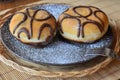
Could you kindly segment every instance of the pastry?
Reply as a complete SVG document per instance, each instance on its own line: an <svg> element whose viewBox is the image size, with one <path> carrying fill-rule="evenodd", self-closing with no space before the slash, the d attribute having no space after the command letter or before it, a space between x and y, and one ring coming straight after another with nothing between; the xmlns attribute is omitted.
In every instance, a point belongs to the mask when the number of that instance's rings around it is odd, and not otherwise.
<svg viewBox="0 0 120 80"><path fill-rule="evenodd" d="M59 24L59 31L60 33L65 39L77 42L90 43L95 41L99 39L107 32L108 28L108 18L106 14L98 8L97 7L89 6L74 6L76 7L72 7L63 12L60 16L58 20Z"/></svg>
<svg viewBox="0 0 120 80"><path fill-rule="evenodd" d="M21 10L15 13L12 17L9 25L9 29L12 35L22 42L23 43L34 45L46 45L51 42L51 41L55 35L56 33L56 21L54 17L54 16L47 11L43 9L41 9L35 10L30 8L26 8L26 9Z"/></svg>

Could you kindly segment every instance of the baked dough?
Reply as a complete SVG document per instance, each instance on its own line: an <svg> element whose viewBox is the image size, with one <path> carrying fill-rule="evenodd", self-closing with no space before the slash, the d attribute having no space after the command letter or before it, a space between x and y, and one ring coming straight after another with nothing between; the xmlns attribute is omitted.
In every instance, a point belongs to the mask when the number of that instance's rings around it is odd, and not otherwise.
<svg viewBox="0 0 120 80"><path fill-rule="evenodd" d="M51 42L51 41L55 35L56 33L56 21L53 15L48 12L48 11L41 9L36 10L29 8L25 8L27 9L24 9L15 13L12 17L12 18L9 25L9 29L13 36L14 36L19 40L24 43L28 44L37 45L46 45Z"/></svg>
<svg viewBox="0 0 120 80"><path fill-rule="evenodd" d="M60 16L58 21L59 23L59 31L62 36L66 39L71 40L76 42L80 42L89 43L93 42L99 39L107 32L108 28L108 18L105 13L98 8L97 7L89 6L74 6L76 7L72 7L63 12Z"/></svg>

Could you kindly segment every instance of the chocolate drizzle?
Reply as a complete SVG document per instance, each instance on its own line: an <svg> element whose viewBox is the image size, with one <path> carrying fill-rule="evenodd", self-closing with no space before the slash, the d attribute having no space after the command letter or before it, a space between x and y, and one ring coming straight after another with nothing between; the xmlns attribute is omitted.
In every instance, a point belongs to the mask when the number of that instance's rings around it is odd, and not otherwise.
<svg viewBox="0 0 120 80"><path fill-rule="evenodd" d="M103 31L103 27L102 29L101 24L95 21L86 21L88 22L84 22L82 25L82 37L84 37L84 28L86 24L91 23L97 25L101 33Z"/></svg>
<svg viewBox="0 0 120 80"><path fill-rule="evenodd" d="M17 34L18 38L20 38L20 35L23 31L25 33L28 39L31 39L33 36L33 21L35 20L36 21L40 21L38 22L48 20L50 17L51 19L51 14L45 10L41 9L36 10L32 16L30 15L29 8L28 9L27 7L26 12L19 12L14 14L13 16L17 14L23 14L24 18L19 22L15 28L14 27L13 33L15 33L16 29L23 23L27 20L28 16L29 17L31 18L30 23L30 31L26 28L23 27L19 29L18 33ZM41 26L40 27L38 34L38 41L40 39L42 32L45 27L48 27L50 30L50 37L49 35L46 39L47 42L49 40L53 37L54 33L53 35L54 30L52 28L50 24L45 23ZM36 14L40 11L44 11L48 13L48 16L42 19L37 19L35 18Z"/></svg>
<svg viewBox="0 0 120 80"><path fill-rule="evenodd" d="M84 17L85 18L91 15L92 13L92 12L91 8L90 8L86 6L76 6L78 7L74 7L73 10L73 11L81 17ZM75 10L78 8L88 8L90 12L89 14L85 16L80 14L78 14L80 13Z"/></svg>
<svg viewBox="0 0 120 80"><path fill-rule="evenodd" d="M20 38L20 35L23 31L25 33L28 39L30 39L29 31L25 28L21 28L18 32L18 38Z"/></svg>
<svg viewBox="0 0 120 80"><path fill-rule="evenodd" d="M78 29L78 33L77 36L79 37L80 36L81 24L80 26L81 23L79 19L73 16L69 16L69 14L66 18L65 16L61 21L60 26L62 26L62 25L63 20L68 19L74 19L78 21L79 25ZM61 33L65 33L62 31L62 27L60 29Z"/></svg>
<svg viewBox="0 0 120 80"><path fill-rule="evenodd" d="M104 14L105 15L102 11L95 11L94 13L95 17L99 19L102 24L103 27L104 25L104 24L102 20L97 16L97 12L100 12Z"/></svg>
<svg viewBox="0 0 120 80"><path fill-rule="evenodd" d="M40 21L46 20L50 18L51 17L50 13L49 13L45 10L44 9L40 9L36 10L34 14L33 15L32 17L29 12L29 8L27 8L26 11L29 17L33 19L33 20ZM48 15L48 16L42 19L37 19L35 18L36 14L40 11L45 11Z"/></svg>
<svg viewBox="0 0 120 80"><path fill-rule="evenodd" d="M30 16L29 9L28 7L26 10L26 11L28 15L31 19L30 24L30 34L32 38L33 34L33 20L40 21L44 21L50 18L51 16L46 10L40 9L36 10L33 15L34 16ZM40 11L45 11L49 14L46 18L42 19L35 19L36 14Z"/></svg>
<svg viewBox="0 0 120 80"><path fill-rule="evenodd" d="M66 13L68 10L62 13L66 16L60 21L61 26L60 24L60 30L62 34L63 32L62 27L62 23L64 19L69 18L69 19L73 18L79 21L79 25L78 28L79 26L78 30L77 37L80 37L80 32L83 39L85 37L84 34L84 28L86 24L91 23L95 25L97 25L97 26L101 33L104 31L104 22L97 16L97 12L100 12L104 14L105 16L105 13L98 8L90 6L76 6L78 7L73 7L73 10L75 14L79 15L80 16L73 16L69 14ZM78 13L76 9L78 8L88 8L89 10L89 14L85 16L80 14L79 13L79 11ZM89 16L93 14L101 23L98 22L87 18L89 17ZM86 22L81 23L80 17L81 18L83 18L87 20ZM94 11L92 11L91 7L92 8L98 9Z"/></svg>
<svg viewBox="0 0 120 80"><path fill-rule="evenodd" d="M53 38L53 29L52 29L50 24L44 23L46 24L43 24L39 30L38 39L39 40L41 36L41 34L44 28L48 27L50 30L50 36L51 34L50 38L49 35L47 39L48 41L52 36Z"/></svg>
<svg viewBox="0 0 120 80"><path fill-rule="evenodd" d="M27 15L25 13L21 12L18 12L13 15L13 16L17 14L23 14L24 16L24 18L18 23L13 31L13 34L15 34L16 29L24 22L27 20Z"/></svg>

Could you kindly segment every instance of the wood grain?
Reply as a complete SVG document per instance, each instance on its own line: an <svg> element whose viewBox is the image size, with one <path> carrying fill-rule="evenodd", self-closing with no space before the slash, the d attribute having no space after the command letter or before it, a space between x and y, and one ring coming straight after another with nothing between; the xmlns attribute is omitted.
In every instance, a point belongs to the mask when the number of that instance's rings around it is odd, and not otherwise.
<svg viewBox="0 0 120 80"><path fill-rule="evenodd" d="M15 0L11 2L3 2L5 3L0 2L0 11L3 10L10 8L16 7L22 5L29 4L27 3L32 3L37 1L41 1L39 0Z"/></svg>

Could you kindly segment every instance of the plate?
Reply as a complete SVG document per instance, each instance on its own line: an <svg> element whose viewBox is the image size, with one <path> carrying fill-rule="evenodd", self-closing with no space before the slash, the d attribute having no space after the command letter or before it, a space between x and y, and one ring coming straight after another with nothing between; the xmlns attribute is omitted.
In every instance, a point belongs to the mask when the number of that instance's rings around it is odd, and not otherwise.
<svg viewBox="0 0 120 80"><path fill-rule="evenodd" d="M9 18L4 24L2 27L1 32L1 38L3 43L12 54L24 60L26 60L33 63L47 65L56 65L54 66L61 65L70 65L82 63L89 61L96 58L98 56L93 55L87 56L85 56L85 54L89 54L89 49L101 48L106 47L110 47L111 44L112 46L113 38L114 38L112 33L111 29L109 29L105 36L100 39L99 41L92 43L88 44L80 43L72 43L65 40L60 37L59 34L57 34L52 43L51 43L47 46L43 48L37 47L32 47L34 46L24 44L19 41L14 37L11 34L9 30L9 22L11 18ZM45 5L41 5L37 6L31 8L36 9L44 9L48 11L55 16L56 20L57 20L60 14L64 11L70 7L70 5L60 4L43 4Z"/></svg>
<svg viewBox="0 0 120 80"><path fill-rule="evenodd" d="M13 52L21 45L16 44L21 42L15 42L15 43L12 41L18 41L14 38L12 38L13 36L9 33L8 27L9 21L8 17L15 12L24 8L28 7L41 8L41 7L43 8L47 7L48 10L52 12L50 9L52 8L53 12L54 15L57 11L56 12L57 9L55 8L59 8L59 9L57 10L61 10L60 8L65 9L71 6L69 4L61 3L63 1L57 2L59 1L39 1L41 2L33 3L32 3L28 5L24 5L13 8L5 11L0 15L0 19L1 19L0 25L2 28L0 33L2 33L1 38L2 38L1 40L3 44L0 44L0 61L1 61L7 65L8 65L21 72L30 74L30 75L46 77L60 77L64 78L73 77L81 77L95 73L97 71L102 68L107 66L112 60L112 59L108 57L92 56L90 60L90 58L85 58L85 59L81 61L77 61L69 63L67 62L68 63L59 62L59 64L55 63L49 63L51 64L44 62L46 63L39 62L41 63L34 61L30 59L26 59L21 57L22 53L21 55L17 55L20 53ZM111 47L116 53L119 53L120 48L119 45L119 41L120 41L119 37L119 33L120 31L119 26L117 26L115 21L110 19L110 28L109 33L108 31L106 35L109 36L108 41L111 36L110 43L109 45L107 41L107 45L106 47L110 46L110 44L112 44ZM70 43L63 41L64 42L67 44L76 46L79 44L74 43ZM106 41L105 44L101 43L105 41L101 41L100 45L102 45L101 47L105 46L106 45ZM69 3L72 5L77 6L78 4L73 3ZM98 47L97 45L95 46L90 46L90 48L93 48ZM113 41L113 43L111 43L111 38ZM54 12L53 8L54 9L56 10ZM55 14L57 15L59 14L60 13ZM102 38L102 39L106 37L106 36ZM14 49L12 49L14 47L16 48ZM59 16L56 16L56 17L57 18ZM16 45L18 46L15 47L15 45ZM113 37L114 39L114 40L112 39ZM74 52L73 52L74 54L76 53ZM96 42L97 43L100 41ZM109 15L108 17L110 17ZM7 23L6 21L7 19ZM6 32L7 30L8 32ZM94 42L93 44L95 44ZM28 46L27 44L26 46ZM50 46L49 44L48 46ZM13 47L11 48L9 47ZM68 56L70 56L69 54ZM54 7L51 7L52 6ZM63 7L60 7L61 6ZM11 36L8 36L9 35ZM8 37L10 38L7 38ZM9 39L11 40L8 40ZM62 39L61 40L62 42Z"/></svg>

